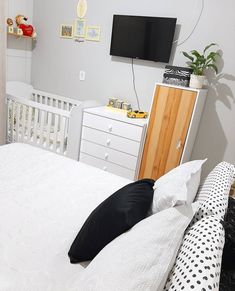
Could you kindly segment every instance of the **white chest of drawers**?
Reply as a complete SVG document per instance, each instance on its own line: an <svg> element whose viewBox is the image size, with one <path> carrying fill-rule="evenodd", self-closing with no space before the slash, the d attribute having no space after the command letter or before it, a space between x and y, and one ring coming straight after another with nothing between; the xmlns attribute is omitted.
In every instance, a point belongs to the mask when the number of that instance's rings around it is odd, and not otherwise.
<svg viewBox="0 0 235 291"><path fill-rule="evenodd" d="M139 119L132 119L128 118L123 114L111 111L104 106L100 107L85 109L84 111L81 146L80 153L80 161L104 170L129 179L134 180L138 178L139 171L146 134L147 120Z"/></svg>

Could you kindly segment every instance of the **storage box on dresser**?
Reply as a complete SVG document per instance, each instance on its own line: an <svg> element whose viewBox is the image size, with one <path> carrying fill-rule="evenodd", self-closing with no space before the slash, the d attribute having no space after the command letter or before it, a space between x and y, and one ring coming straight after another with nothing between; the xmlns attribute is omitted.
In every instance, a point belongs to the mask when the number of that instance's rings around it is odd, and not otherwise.
<svg viewBox="0 0 235 291"><path fill-rule="evenodd" d="M137 179L141 160L146 133L147 123L147 119L130 119L124 114L111 111L104 106L100 107L85 109L84 114L82 132L82 137L80 155L80 161L86 163L104 170L133 180Z"/></svg>

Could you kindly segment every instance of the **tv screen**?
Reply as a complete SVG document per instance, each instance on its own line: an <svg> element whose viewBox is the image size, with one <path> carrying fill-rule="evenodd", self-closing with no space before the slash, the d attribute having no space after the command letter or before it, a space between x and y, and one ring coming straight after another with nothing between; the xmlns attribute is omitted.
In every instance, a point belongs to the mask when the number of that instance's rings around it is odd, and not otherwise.
<svg viewBox="0 0 235 291"><path fill-rule="evenodd" d="M172 47L176 24L177 19L175 18L151 17L118 15L114 15L113 20L112 38L111 43L110 55L154 61L168 63L169 61Z"/></svg>

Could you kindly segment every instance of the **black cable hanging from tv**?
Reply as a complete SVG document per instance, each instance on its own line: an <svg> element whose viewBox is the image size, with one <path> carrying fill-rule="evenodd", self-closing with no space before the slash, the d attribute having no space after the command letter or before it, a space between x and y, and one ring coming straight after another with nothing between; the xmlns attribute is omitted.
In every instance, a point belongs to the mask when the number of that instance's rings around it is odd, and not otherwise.
<svg viewBox="0 0 235 291"><path fill-rule="evenodd" d="M140 104L139 99L136 88L136 81L134 67L134 60L132 57L131 61L132 67L132 75L133 87L135 94L138 108L139 112L140 110Z"/></svg>

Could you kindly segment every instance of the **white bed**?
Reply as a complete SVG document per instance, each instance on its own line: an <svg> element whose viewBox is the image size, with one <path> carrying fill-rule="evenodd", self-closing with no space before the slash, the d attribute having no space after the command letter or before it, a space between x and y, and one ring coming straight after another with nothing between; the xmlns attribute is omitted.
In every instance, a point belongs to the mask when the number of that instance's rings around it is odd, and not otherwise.
<svg viewBox="0 0 235 291"><path fill-rule="evenodd" d="M132 181L126 179L87 165L26 144L16 143L0 147L0 291L138 291L162 291L163 284L173 265L178 246L172 231L179 232L175 225L166 221L171 219L178 223L179 219L173 219L171 212L179 214L183 212L170 208L153 215L139 223L130 230L108 244L96 257L84 271L87 263L71 265L67 254L72 242L85 221L93 209L114 192ZM220 239L215 240L211 255L214 259L210 262L212 271L205 269L202 262L203 276L207 275L213 287L212 291L218 291L219 273L224 242L224 230L220 223L223 218L226 208L230 186L234 180L235 167L226 163L221 163L209 174L198 193L206 196L193 220L194 224L189 229L194 237L195 256L205 247L193 232L198 232L197 227L201 230L203 218L210 220L212 231L220 235ZM168 278L168 285L164 290L174 290L178 279L172 272ZM192 268L197 276L201 277L200 270L190 260L186 261L182 268L186 270ZM176 263L182 262L181 254L188 256L183 241ZM189 290L191 284L179 275L185 290ZM217 222L217 226L210 218L212 213ZM205 281L203 286L206 291L209 282ZM166 272L162 270L167 257L168 262L165 267ZM199 285L194 291L201 291L203 287ZM188 223L184 218L185 228L193 216L193 212ZM158 262L161 271L155 270ZM158 241L163 241L162 249ZM186 249L188 240L185 235ZM199 220L199 226L194 220ZM174 228L169 232L169 226ZM166 243L171 244L167 249ZM163 250L157 255L159 249ZM160 287L155 289L157 283Z"/></svg>
<svg viewBox="0 0 235 291"><path fill-rule="evenodd" d="M113 175L92 167L26 144L14 144L0 147L0 193L1 197L0 212L0 291L69 291L74 284L83 269L83 265L71 265L67 253L71 244L79 229L92 210L102 201L119 188L130 182L129 180Z"/></svg>

